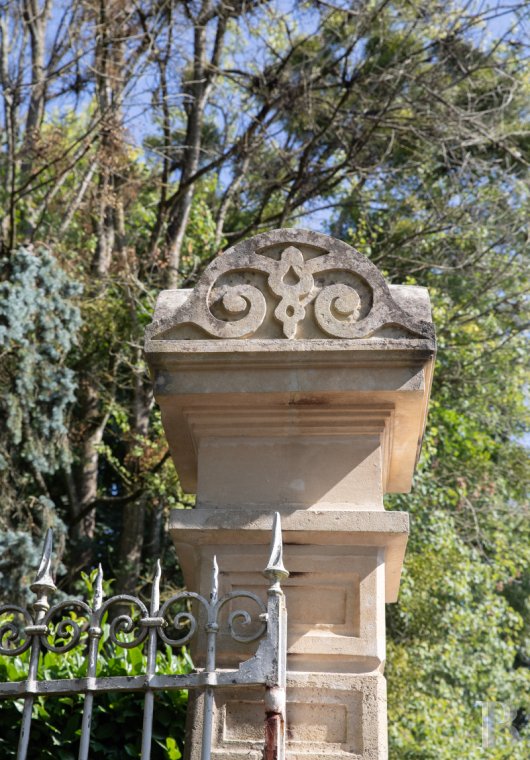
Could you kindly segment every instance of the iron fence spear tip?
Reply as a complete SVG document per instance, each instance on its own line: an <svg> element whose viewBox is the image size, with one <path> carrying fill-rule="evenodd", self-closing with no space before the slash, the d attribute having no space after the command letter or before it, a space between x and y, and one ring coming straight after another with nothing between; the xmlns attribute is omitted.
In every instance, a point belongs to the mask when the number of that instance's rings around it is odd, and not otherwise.
<svg viewBox="0 0 530 760"><path fill-rule="evenodd" d="M51 570L51 566L53 543L53 532L52 528L48 528L45 536L40 563L34 580L30 587L33 592L45 591L54 592L56 588Z"/></svg>
<svg viewBox="0 0 530 760"><path fill-rule="evenodd" d="M280 513L276 512L274 515L269 559L268 564L263 574L269 579L277 582L288 577L289 573L284 566L283 561L283 544Z"/></svg>
<svg viewBox="0 0 530 760"><path fill-rule="evenodd" d="M103 572L102 567L100 562L98 565L98 570L96 576L94 594L94 610L98 610L102 605L104 593L103 592Z"/></svg>
<svg viewBox="0 0 530 760"><path fill-rule="evenodd" d="M157 612L160 604L160 590L161 570L161 566L160 559L157 559L155 566L155 572L154 572L152 588L151 593L151 613L154 614Z"/></svg>
<svg viewBox="0 0 530 760"><path fill-rule="evenodd" d="M211 588L210 597L211 601L216 601L218 597L219 589L219 570L216 555L214 555L212 560L211 575Z"/></svg>

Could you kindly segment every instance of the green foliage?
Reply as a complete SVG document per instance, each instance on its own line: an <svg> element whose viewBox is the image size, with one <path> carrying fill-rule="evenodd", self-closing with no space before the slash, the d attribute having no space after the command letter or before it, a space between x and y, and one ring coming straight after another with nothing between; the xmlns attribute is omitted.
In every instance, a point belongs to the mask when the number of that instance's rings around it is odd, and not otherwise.
<svg viewBox="0 0 530 760"><path fill-rule="evenodd" d="M388 657L390 737L394 756L401 758L482 758L482 705L487 703L529 711L530 678L527 669L513 669L523 630L523 619L502 592L505 585L515 582L502 555L487 563L477 550L463 542L453 520L445 513L432 507L428 510L414 501L412 539L397 607L390 611ZM525 732L520 742L514 742L505 725L495 733L496 747L488 752L487 758L526 758L530 747L530 736ZM520 567L528 566L528 552L520 558Z"/></svg>
<svg viewBox="0 0 530 760"><path fill-rule="evenodd" d="M508 396L474 393L475 378L470 378L472 388L461 382L458 393L448 387L449 372L441 375L435 385L423 454L411 496L391 498L391 506L411 512L411 535L398 604L388 610L388 664L391 755L408 760L430 758L528 758L530 733L525 727L524 715L530 714L530 671L520 664L521 653L528 653L528 587L530 579L530 529L523 485L528 482L527 454L515 438L523 417L521 379L510 358L499 351L498 362L505 360L504 388L508 387ZM482 749L483 710L489 705L498 711L510 709L521 716L520 740L515 742L508 725L494 726L496 744L486 751ZM461 361L460 351L444 355L442 325L442 362ZM514 417L505 415L508 402L513 408ZM517 351L515 344L505 352Z"/></svg>
<svg viewBox="0 0 530 760"><path fill-rule="evenodd" d="M95 697L91 734L91 752L95 757L121 760L126 757L138 757L141 740L143 694L113 692L100 694ZM39 697L34 703L29 756L41 760L49 759L72 760L77 757L84 699L77 694L62 697ZM155 693L152 760L178 760L181 756L187 693L185 690ZM65 655L48 652L42 659L38 676L43 679L76 678L86 675L86 657L82 650L74 650ZM102 646L99 656L98 676L118 676L135 675L145 672L146 658L138 649L120 651L117 656ZM0 753L3 758L16 757L19 724L23 703L4 700L0 702ZM186 652L176 655L167 647L157 653L157 673L165 675L189 672L190 662ZM0 657L0 680L21 680L27 672L27 655L15 658Z"/></svg>
<svg viewBox="0 0 530 760"><path fill-rule="evenodd" d="M411 513L411 533L398 604L388 609L388 668L390 756L405 760L468 758L527 758L530 750L530 736L525 717L530 714L529 630L530 528L526 491L529 475L528 453L521 439L528 427L524 355L527 348L522 307L526 285L524 242L512 234L510 251L487 245L499 231L499 220L485 218L472 231L456 225L456 217L481 215L493 192L488 187L474 189L476 208L455 207L455 218L446 231L421 234L430 199L415 196L415 217L403 208L412 198L402 199L389 183L369 193L387 206L387 213L362 214L352 233L361 246L369 244L371 255L397 281L405 279L412 262L421 274L407 282L427 286L432 299L439 346L425 441L411 495L389 497L387 506ZM483 712L491 708L502 715L510 708L518 717L519 741L515 741L509 723L490 726L496 743L485 750L482 745ZM519 223L519 210L514 207L509 213L515 228ZM496 188L500 203L505 190Z"/></svg>
<svg viewBox="0 0 530 760"><path fill-rule="evenodd" d="M1 396L1 411L9 438L1 441L0 466L4 471L15 447L21 460L42 473L51 473L64 463L65 452L62 443L67 431L66 414L75 397L76 384L74 372L65 365L65 359L75 342L81 322L79 309L71 300L81 294L81 287L68 279L50 252L43 248L36 251L20 247L9 260L9 280L0 284L0 348L3 360Z"/></svg>
<svg viewBox="0 0 530 760"><path fill-rule="evenodd" d="M2 508L0 512L0 585L2 592L13 601L23 598L29 583L30 574L37 565L40 552L40 529L53 525L58 543L66 530L47 489L43 478L69 464L69 447L65 445L68 432L68 416L75 399L77 383L74 371L66 365L66 359L76 342L81 323L80 311L75 301L81 296L81 287L67 276L50 251L44 248L34 249L21 247L4 263L3 270L10 277L0 284L0 352L2 363L0 374L0 488L2 495ZM35 531L27 529L28 523Z"/></svg>
<svg viewBox="0 0 530 760"><path fill-rule="evenodd" d="M516 54L501 46L498 53L498 78L484 62L482 51L460 38L445 43L453 49L442 68L440 47L434 58L422 58L423 79L410 81L395 120L412 119L419 129L393 132L393 149L387 153L380 179L364 183L353 181L332 230L369 255L391 280L429 288L439 345L425 440L411 495L388 497L386 506L411 513L411 532L398 604L388 607L388 676L390 756L401 760L505 758L522 759L530 755L530 690L529 651L530 525L527 497L530 470L524 436L529 428L527 385L527 299L529 275L525 222L528 206L528 174L514 158L524 146L528 130L523 101L527 98L528 76L520 82L520 91L502 115L508 122L520 124L520 137L514 134L512 158L502 162L495 142L465 151L438 110L446 103L473 102L473 120L510 90L506 75L521 66ZM420 42L421 24L413 31L405 49L390 9L385 25L374 28L369 46L371 67L382 73ZM483 711L502 714L512 709L520 739L515 742L510 723L490 726L495 743L486 749L482 743ZM433 75L436 65L441 98L433 97L424 112L421 91ZM488 124L493 133L503 131L498 110ZM471 73L462 80L462 66L469 66Z"/></svg>
<svg viewBox="0 0 530 760"><path fill-rule="evenodd" d="M91 754L96 757L122 760L124 756L139 757L142 732L143 696L139 693L113 692L97 694L94 700L91 730ZM29 756L43 760L50 758L73 759L77 757L83 708L83 696L74 694L61 697L40 697L35 700L33 709ZM178 760L181 756L187 698L187 690L155 693L152 760ZM98 651L97 677L128 676L143 675L146 671L147 659L142 647L130 649L116 647L109 639L110 624L104 620L103 632ZM87 675L87 637L85 633L79 645L67 653L47 652L39 658L38 680L81 678ZM15 757L23 701L1 700L0 705L0 753L3 758ZM185 648L176 654L167 644L157 651L155 672L160 675L176 675L191 672L192 662ZM0 656L0 681L21 681L27 676L30 651L15 657ZM82 575L81 586L84 593L93 596L96 571ZM106 594L110 593L111 582L107 581L103 585ZM74 611L69 614L76 620Z"/></svg>

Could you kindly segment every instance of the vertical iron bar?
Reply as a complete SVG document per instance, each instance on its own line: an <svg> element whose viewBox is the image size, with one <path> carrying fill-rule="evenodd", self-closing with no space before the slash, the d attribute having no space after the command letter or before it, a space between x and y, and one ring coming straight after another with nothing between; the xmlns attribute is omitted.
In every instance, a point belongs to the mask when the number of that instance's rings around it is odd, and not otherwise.
<svg viewBox="0 0 530 760"><path fill-rule="evenodd" d="M26 685L28 692L33 687L37 678L40 652L40 635L46 633L46 627L41 624L49 607L48 596L56 590L51 571L51 563L53 534L50 527L46 534L41 559L34 582L30 585L30 589L37 595L37 599L33 605L35 611L34 626L26 628L26 633L33 636L28 674ZM34 698L33 694L29 694L25 697L17 755L17 760L26 760L29 743Z"/></svg>
<svg viewBox="0 0 530 760"><path fill-rule="evenodd" d="M147 688L144 699L144 707L142 737L141 760L150 760L152 736L152 730L154 703L154 693L149 687L150 678L155 675L156 669L157 635L157 630L155 625L151 625L149 631L146 675L147 677ZM155 617L159 614L160 600L160 588L161 568L160 561L157 560L151 595L150 614L151 618Z"/></svg>
<svg viewBox="0 0 530 760"><path fill-rule="evenodd" d="M287 614L284 594L281 588L281 581L289 576L289 572L285 568L283 564L283 544L280 517L279 513L275 513L269 563L263 574L273 582L268 591L268 614L269 636L276 649L275 671L266 687L265 706L266 713L265 722L265 737L264 760L285 760L286 754L285 742L286 726L286 664L287 642Z"/></svg>
<svg viewBox="0 0 530 760"><path fill-rule="evenodd" d="M30 734L33 703L35 698L31 695L25 696L18 749L17 760L26 760ZM28 685L36 680L40 650L40 641L38 636L34 636L32 642L27 684ZM37 625L42 615L38 614L36 618Z"/></svg>
<svg viewBox="0 0 530 760"><path fill-rule="evenodd" d="M88 686L84 701L80 743L78 760L88 760L94 696L94 692L90 690L97 675L97 662L99 642L102 635L102 629L96 625L94 618L91 622L89 629L88 666L87 670ZM93 605L93 613L97 613L101 606L103 599L103 575L101 565L99 565L96 578Z"/></svg>
<svg viewBox="0 0 530 760"><path fill-rule="evenodd" d="M215 555L212 562L210 601L208 617L208 622L206 626L207 636L207 652L205 670L205 674L211 674L215 672L216 662L216 638L219 628L217 620L213 618L216 602L217 604L219 591L218 584L218 567ZM203 730L201 754L201 760L210 760L212 735L213 719L214 694L212 686L208 686L205 692L204 701L203 726Z"/></svg>

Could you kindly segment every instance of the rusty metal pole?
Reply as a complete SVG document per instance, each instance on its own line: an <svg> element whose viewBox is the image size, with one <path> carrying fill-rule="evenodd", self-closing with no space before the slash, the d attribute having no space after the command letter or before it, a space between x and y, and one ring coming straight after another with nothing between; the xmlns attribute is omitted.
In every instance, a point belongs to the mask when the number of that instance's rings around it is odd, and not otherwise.
<svg viewBox="0 0 530 760"><path fill-rule="evenodd" d="M211 575L211 585L210 598L209 619L206 627L207 635L207 650L205 671L207 680L215 677L216 659L216 639L219 628L217 620L218 584L218 567L215 555L212 562ZM201 760L210 760L213 720L214 696L213 689L210 684L205 691L204 700L204 707L203 730Z"/></svg>
<svg viewBox="0 0 530 760"><path fill-rule="evenodd" d="M268 591L268 601L269 621L276 621L276 629L270 633L274 638L273 645L276 651L274 664L275 676L272 682L266 686L265 707L266 714L265 721L265 743L264 760L285 760L286 704L286 658L287 636L287 615L284 592L281 587L281 582L289 576L289 572L285 569L283 562L283 545L281 529L281 521L279 513L275 513L271 543L271 550L269 562L263 574L273 582Z"/></svg>

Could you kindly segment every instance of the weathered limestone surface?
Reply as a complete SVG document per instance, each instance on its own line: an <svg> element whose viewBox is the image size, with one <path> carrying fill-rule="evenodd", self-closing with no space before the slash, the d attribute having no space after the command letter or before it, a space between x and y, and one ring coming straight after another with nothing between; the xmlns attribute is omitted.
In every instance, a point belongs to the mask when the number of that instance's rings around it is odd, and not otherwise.
<svg viewBox="0 0 530 760"><path fill-rule="evenodd" d="M197 492L197 509L173 514L170 526L189 587L203 592L208 588L210 559L217 554L222 592L238 587L265 593L260 571L266 559L272 511L282 512L286 566L292 574L284 584L289 618L288 647L288 758L310 760L339 756L351 760L386 759L386 721L384 604L396 600L408 529L408 514L383 511L384 493L409 491L424 429L435 349L428 294L422 287L388 286L378 269L350 246L321 234L287 228L257 236L224 253L210 264L193 291L162 291L152 324L147 330L146 351L172 455L185 489ZM215 756L221 760L238 757L261 758L261 710L259 689L217 696ZM249 648L220 635L220 661L233 666L251 653ZM200 723L200 698L192 709L194 723ZM198 640L194 657L200 662L205 643ZM191 725L190 758L197 758Z"/></svg>
<svg viewBox="0 0 530 760"><path fill-rule="evenodd" d="M343 760L380 760L386 753L386 684L384 676L378 672L356 675L328 673L291 672L287 678L288 760L329 760L334 757ZM248 688L235 694L233 690L216 690L216 724L211 757L251 760L263 760L263 693L257 688ZM200 744L194 731L189 729L187 744L190 760L200 760ZM201 697L194 699L190 706L194 715L194 723L200 726L202 719Z"/></svg>

